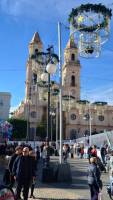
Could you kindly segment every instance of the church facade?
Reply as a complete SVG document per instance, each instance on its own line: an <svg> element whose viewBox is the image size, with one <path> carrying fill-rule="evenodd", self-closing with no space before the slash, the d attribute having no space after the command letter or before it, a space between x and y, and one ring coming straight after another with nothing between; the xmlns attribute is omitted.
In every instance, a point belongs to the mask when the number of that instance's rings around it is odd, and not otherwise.
<svg viewBox="0 0 113 200"><path fill-rule="evenodd" d="M63 98L64 96L63 105L63 135L64 139L75 139L79 137L88 135L90 131L93 134L105 131L106 129L108 131L113 130L113 107L106 102L97 102L91 103L87 100L80 100L80 73L81 67L78 55L78 50L73 38L70 38L64 51L64 62L62 68L62 80ZM37 63L35 59L32 59L36 52L40 52L43 51L43 44L38 33L36 32L33 37L29 45L29 57L27 61L26 72L26 78L25 99L22 101L17 110L15 110L13 117L26 119L29 121L31 133L36 129L37 124L43 121L47 121L47 108L48 104L47 99L47 88L42 87L38 84L40 81L41 74L43 73L43 69L41 65ZM56 109L56 104L57 106L59 101L58 96L51 97L51 105ZM58 84L54 84L53 89L58 88Z"/></svg>

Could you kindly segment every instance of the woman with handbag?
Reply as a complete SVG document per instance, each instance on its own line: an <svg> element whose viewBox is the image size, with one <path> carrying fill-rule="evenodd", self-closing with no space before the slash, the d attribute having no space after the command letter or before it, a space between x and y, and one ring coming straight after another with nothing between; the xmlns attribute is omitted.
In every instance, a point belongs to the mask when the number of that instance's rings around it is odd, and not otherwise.
<svg viewBox="0 0 113 200"><path fill-rule="evenodd" d="M88 184L90 189L91 199L92 200L98 200L98 198L99 194L102 189L102 182L100 178L101 174L99 169L97 165L97 159L96 157L92 157L91 159L90 157L90 163L88 167Z"/></svg>

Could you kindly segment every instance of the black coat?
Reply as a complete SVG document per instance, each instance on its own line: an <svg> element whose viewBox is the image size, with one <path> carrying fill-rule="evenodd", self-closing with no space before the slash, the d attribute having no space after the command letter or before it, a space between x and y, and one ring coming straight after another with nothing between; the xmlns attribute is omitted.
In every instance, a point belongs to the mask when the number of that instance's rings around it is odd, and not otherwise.
<svg viewBox="0 0 113 200"><path fill-rule="evenodd" d="M101 174L99 169L96 164L92 163L90 165L89 163L88 172L88 183L89 185L93 185L94 184L98 186L98 188L101 188L102 187L102 183L100 179Z"/></svg>
<svg viewBox="0 0 113 200"><path fill-rule="evenodd" d="M21 155L23 156L18 156L15 161L13 167L13 175L17 177L15 178L20 181L26 182L32 180L32 177L35 176L36 169L34 165L34 163L32 157L28 156L25 156Z"/></svg>
<svg viewBox="0 0 113 200"><path fill-rule="evenodd" d="M18 155L16 153L12 155L9 162L8 167L9 170L12 175L12 173L13 165Z"/></svg>

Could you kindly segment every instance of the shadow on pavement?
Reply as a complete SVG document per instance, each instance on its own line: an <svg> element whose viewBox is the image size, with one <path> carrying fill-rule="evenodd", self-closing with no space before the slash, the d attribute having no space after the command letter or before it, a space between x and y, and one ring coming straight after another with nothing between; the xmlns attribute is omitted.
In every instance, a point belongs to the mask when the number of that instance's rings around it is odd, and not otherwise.
<svg viewBox="0 0 113 200"><path fill-rule="evenodd" d="M70 198L69 199L65 198L59 198L61 199L55 198L36 198L34 199L41 200L74 200ZM90 200L88 199L75 199L78 200Z"/></svg>
<svg viewBox="0 0 113 200"><path fill-rule="evenodd" d="M74 200L72 199L68 198L70 199L64 198L59 198L61 199L55 198L36 198L34 199L41 200ZM90 200L88 199L75 199L78 200Z"/></svg>

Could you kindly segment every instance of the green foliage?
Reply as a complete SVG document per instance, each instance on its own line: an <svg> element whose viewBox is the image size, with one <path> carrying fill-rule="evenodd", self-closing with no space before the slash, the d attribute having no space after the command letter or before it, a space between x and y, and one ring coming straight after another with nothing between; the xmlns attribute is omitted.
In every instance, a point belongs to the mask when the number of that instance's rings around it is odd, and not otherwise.
<svg viewBox="0 0 113 200"><path fill-rule="evenodd" d="M25 120L17 119L16 119L11 118L7 121L12 124L13 128L13 132L12 137L14 139L21 139L26 138L27 126L27 122Z"/></svg>
<svg viewBox="0 0 113 200"><path fill-rule="evenodd" d="M42 123L38 124L36 132L36 136L42 140L46 140L45 139L47 135L47 122L43 122L45 121L41 122ZM56 124L52 123L52 138L55 142L56 134ZM49 140L51 137L51 131L49 134Z"/></svg>
<svg viewBox="0 0 113 200"><path fill-rule="evenodd" d="M50 62L51 61L53 62L51 63L57 64L59 61L59 57L55 54L51 52L37 52L33 55L31 55L31 59L35 59L36 62L42 65L44 65Z"/></svg>
<svg viewBox="0 0 113 200"><path fill-rule="evenodd" d="M42 122L39 124L38 124L36 132L36 136L42 139L45 139L46 137L46 132L47 134L46 130L47 132L47 127L46 123Z"/></svg>

